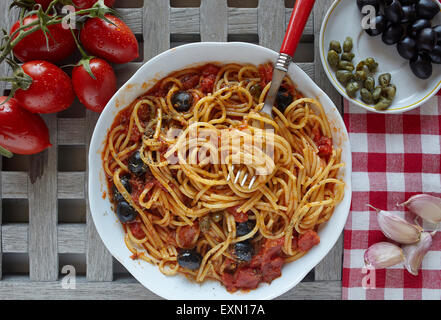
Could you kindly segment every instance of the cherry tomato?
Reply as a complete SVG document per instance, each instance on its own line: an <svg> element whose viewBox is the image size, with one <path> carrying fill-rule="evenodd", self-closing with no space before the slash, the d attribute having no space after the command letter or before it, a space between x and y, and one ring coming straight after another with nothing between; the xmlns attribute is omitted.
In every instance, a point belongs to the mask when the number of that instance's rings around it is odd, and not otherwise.
<svg viewBox="0 0 441 320"><path fill-rule="evenodd" d="M72 74L72 81L74 90L80 101L83 104L89 109L96 112L100 112L103 110L107 103L116 91L116 77L112 68L105 60L98 58L94 58L90 60L90 67L96 79L93 79L86 70L82 64L74 68Z"/></svg>
<svg viewBox="0 0 441 320"><path fill-rule="evenodd" d="M48 8L50 4L53 0L35 0L36 5L37 4L40 4L42 6L43 10L47 10L47 8Z"/></svg>
<svg viewBox="0 0 441 320"><path fill-rule="evenodd" d="M49 139L49 132L47 127L41 116L32 113L20 107L19 103L16 99L12 98L8 101L3 103L8 97L0 97L0 145L12 152L18 154L33 154L38 153L51 146Z"/></svg>
<svg viewBox="0 0 441 320"><path fill-rule="evenodd" d="M92 7L97 1L98 0L73 0L72 3L80 9L87 9ZM113 7L115 0L105 0L104 2L107 7Z"/></svg>
<svg viewBox="0 0 441 320"><path fill-rule="evenodd" d="M32 78L33 81L30 87L26 90L19 89L15 93L15 97L22 107L33 113L55 113L67 109L72 103L75 97L75 96L70 79L66 73L56 66L46 61L31 61L22 65L23 71Z"/></svg>
<svg viewBox="0 0 441 320"><path fill-rule="evenodd" d="M45 37L43 31L38 30L27 36L20 41L14 46L13 51L14 54L20 61L25 62L35 60L43 60L55 63L64 59L71 55L75 51L76 47L73 37L69 29L64 29L61 24L56 24L48 27L50 34L46 35L48 36L49 50L48 49ZM23 22L25 26L37 20L38 19L36 15L32 15L23 19ZM21 22L17 21L13 26L11 30L11 34L19 28ZM28 28L24 30L30 30ZM16 35L14 39L18 36Z"/></svg>
<svg viewBox="0 0 441 320"><path fill-rule="evenodd" d="M138 43L133 33L125 23L116 17L108 14L104 16L116 25L114 25L99 18L92 18L87 20L80 34L80 40L86 50L92 54L113 63L126 63L136 59L139 55Z"/></svg>

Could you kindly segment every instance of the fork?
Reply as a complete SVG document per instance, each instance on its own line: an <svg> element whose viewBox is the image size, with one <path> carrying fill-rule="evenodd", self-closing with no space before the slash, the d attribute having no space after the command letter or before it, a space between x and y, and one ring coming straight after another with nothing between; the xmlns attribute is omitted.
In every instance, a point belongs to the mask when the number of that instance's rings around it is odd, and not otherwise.
<svg viewBox="0 0 441 320"><path fill-rule="evenodd" d="M279 56L274 66L272 80L261 112L272 117L272 109L280 86L288 70L289 65L296 50L307 21L316 0L296 0L295 4L280 51ZM235 175L234 183L235 185L243 174L243 178L241 179L240 186L243 187L248 178L248 171L244 175L241 169ZM251 189L257 178L255 174L251 179L247 189ZM226 182L230 181L231 176L229 172ZM234 165L232 165L232 170L234 173Z"/></svg>

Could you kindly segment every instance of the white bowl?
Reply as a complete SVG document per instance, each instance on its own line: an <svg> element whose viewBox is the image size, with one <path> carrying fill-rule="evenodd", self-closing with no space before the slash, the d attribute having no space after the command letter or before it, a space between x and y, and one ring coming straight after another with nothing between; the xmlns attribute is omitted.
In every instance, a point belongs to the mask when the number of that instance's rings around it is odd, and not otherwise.
<svg viewBox="0 0 441 320"><path fill-rule="evenodd" d="M257 65L270 61L275 62L278 56L276 52L260 46L244 43L194 43L168 50L145 63L121 89L111 99L102 113L95 128L91 142L89 154L89 197L91 213L98 232L107 248L120 263L144 286L160 296L169 299L269 299L277 297L292 288L303 279L308 272L322 260L335 244L345 224L349 211L351 199L351 155L348 135L341 117L333 103L323 91L295 64L290 65L289 74L305 97L314 97L322 103L333 130L333 139L342 149L342 159L347 165L341 172L346 185L344 199L337 207L332 217L319 231L321 242L299 260L285 265L282 270L282 276L269 284L261 284L258 289L245 293L239 292L231 294L220 283L209 281L199 284L191 281L180 275L170 277L162 274L157 267L143 261L135 261L130 258L131 254L123 241L124 231L112 209L109 199L102 197L104 190L108 195L101 155L105 144L105 139L117 113L150 88L158 80L174 71L210 62L227 63L249 63Z"/></svg>
<svg viewBox="0 0 441 320"><path fill-rule="evenodd" d="M336 0L329 9L322 23L319 42L321 62L329 80L338 92L353 103L367 110L382 113L400 113L408 111L418 107L432 97L441 87L441 65L433 64L433 74L429 79L423 80L416 77L411 70L409 65L409 61L401 57L398 53L395 45L386 45L382 40L380 35L371 38L361 27L361 16L355 0ZM386 111L377 111L374 106L365 104L361 99L359 92L355 99L350 98L346 93L345 87L336 79L335 72L329 65L327 61L327 56L330 40L336 40L342 43L347 36L352 37L354 45L352 51L355 55L353 62L355 64L364 59L372 56L379 64L379 68L375 75L376 83L379 74L386 73L391 73L392 77L392 82L397 88L397 92L392 104ZM432 21L433 26L441 23L441 12Z"/></svg>

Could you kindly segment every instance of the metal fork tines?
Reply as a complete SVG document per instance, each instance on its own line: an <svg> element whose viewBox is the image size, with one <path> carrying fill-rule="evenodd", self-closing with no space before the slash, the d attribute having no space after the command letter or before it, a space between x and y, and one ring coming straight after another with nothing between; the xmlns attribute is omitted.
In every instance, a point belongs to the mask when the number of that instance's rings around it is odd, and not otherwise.
<svg viewBox="0 0 441 320"><path fill-rule="evenodd" d="M288 67L292 59L289 55L281 53L275 65L273 72L273 76L269 90L265 99L264 107L259 111L273 117L272 112L277 93L282 82L288 70ZM234 184L238 183L239 179L243 174L240 169L235 175ZM241 178L240 186L243 187L249 175L246 171L242 179ZM255 174L251 179L247 189L251 189L257 178ZM266 125L265 128L268 129L273 129L270 125ZM227 177L227 183L230 179L230 172ZM232 165L232 170L234 173L234 165Z"/></svg>
<svg viewBox="0 0 441 320"><path fill-rule="evenodd" d="M249 175L250 174L248 172L245 172L244 176L242 170L240 170L235 174L235 178L233 182L235 184L239 183L238 182L240 177L243 175L243 177L241 180L240 185L242 188L245 184ZM251 189L257 178L257 177L255 174L251 179L249 185L248 184L248 189ZM231 177L229 172L226 180L227 182L230 181ZM234 165L231 166L231 171L235 172L234 171Z"/></svg>

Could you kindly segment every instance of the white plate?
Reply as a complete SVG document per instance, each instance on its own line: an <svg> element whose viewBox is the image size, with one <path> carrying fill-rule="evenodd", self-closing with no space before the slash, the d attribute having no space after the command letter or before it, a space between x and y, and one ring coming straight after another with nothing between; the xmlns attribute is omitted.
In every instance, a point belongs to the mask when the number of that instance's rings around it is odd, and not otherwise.
<svg viewBox="0 0 441 320"><path fill-rule="evenodd" d="M104 191L108 192L101 158L106 136L118 112L147 90L158 80L174 71L210 62L229 63L251 63L257 65L270 61L275 62L278 56L276 52L259 46L245 43L194 43L169 50L155 57L141 67L135 74L115 95L109 102L99 118L93 134L89 154L89 198L91 213L98 232L107 248L115 257L139 282L155 293L165 298L172 299L270 299L279 296L299 283L309 271L321 261L334 245L341 233L348 215L351 199L351 150L347 132L341 117L335 106L325 93L294 63L289 68L289 74L303 94L308 97L314 97L322 103L332 128L334 142L342 148L342 160L347 165L341 172L346 185L344 199L336 208L332 217L319 231L321 242L300 259L284 266L282 270L282 276L269 284L261 284L259 288L248 293L230 293L219 283L210 280L202 284L195 283L180 275L169 277L162 274L157 267L143 261L135 261L130 258L131 254L123 241L124 231L112 209L108 197L102 197Z"/></svg>
<svg viewBox="0 0 441 320"><path fill-rule="evenodd" d="M409 65L409 61L401 57L396 50L396 45L387 45L382 41L381 36L371 37L361 28L361 15L359 11L355 0L336 0L331 6L326 15L321 28L319 45L322 64L327 75L333 86L347 99L361 107L371 111L383 113L399 113L411 110L419 106L435 94L441 88L441 65L433 64L433 74L428 80L422 80L416 77L412 72ZM327 61L327 56L330 40L336 40L342 43L347 36L352 37L353 41L354 65L360 61L368 57L373 57L379 64L379 68L375 76L376 83L380 73L391 73L392 77L392 83L396 85L397 89L397 93L390 108L385 111L377 111L372 105L368 105L361 101L359 94L356 99L351 99L346 93L345 89L338 81L335 76L335 72L329 65ZM432 21L432 25L441 24L441 14L438 14Z"/></svg>

